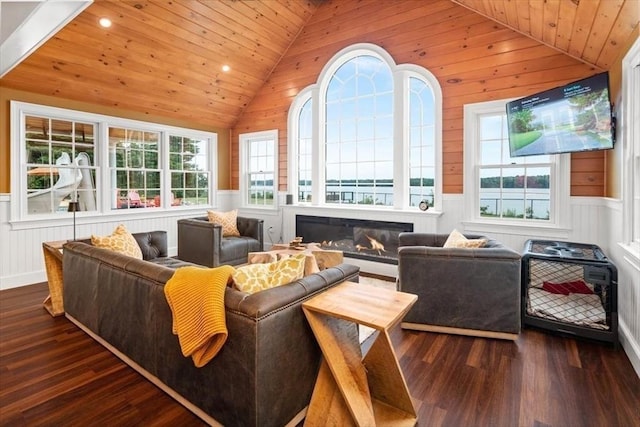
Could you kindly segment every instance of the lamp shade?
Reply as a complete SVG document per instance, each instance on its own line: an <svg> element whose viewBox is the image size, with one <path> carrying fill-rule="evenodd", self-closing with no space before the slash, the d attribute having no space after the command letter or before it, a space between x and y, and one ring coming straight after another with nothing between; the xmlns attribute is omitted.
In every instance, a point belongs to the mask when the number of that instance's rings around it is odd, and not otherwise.
<svg viewBox="0 0 640 427"><path fill-rule="evenodd" d="M79 202L75 201L71 201L68 203L68 207L67 212L76 212L80 210L79 207Z"/></svg>

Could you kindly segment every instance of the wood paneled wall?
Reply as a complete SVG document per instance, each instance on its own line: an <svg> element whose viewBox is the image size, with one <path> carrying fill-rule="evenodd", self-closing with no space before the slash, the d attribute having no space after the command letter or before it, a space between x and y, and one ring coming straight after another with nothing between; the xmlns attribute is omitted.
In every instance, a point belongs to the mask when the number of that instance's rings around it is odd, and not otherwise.
<svg viewBox="0 0 640 427"><path fill-rule="evenodd" d="M398 64L413 63L425 67L437 77L443 90L443 189L444 193L463 193L463 104L523 96L595 74L601 71L507 28L448 0L382 2L378 0L330 0L320 6L262 88L249 105L232 131L232 150L231 187L239 188L238 134L270 129L279 129L279 176L280 190L285 192L287 183L287 116L290 104L299 91L316 82L321 69L336 52L352 44L364 42L373 43L385 48ZM575 196L604 196L605 152L572 154L571 194Z"/></svg>

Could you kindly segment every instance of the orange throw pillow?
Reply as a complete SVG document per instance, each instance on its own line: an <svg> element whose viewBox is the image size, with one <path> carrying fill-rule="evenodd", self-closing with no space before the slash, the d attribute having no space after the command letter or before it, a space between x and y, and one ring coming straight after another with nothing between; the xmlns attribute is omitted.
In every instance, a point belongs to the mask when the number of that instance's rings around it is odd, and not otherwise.
<svg viewBox="0 0 640 427"><path fill-rule="evenodd" d="M228 212L218 212L209 210L207 213L209 222L221 225L223 237L234 236L240 236L240 233L237 227L237 210L233 210Z"/></svg>

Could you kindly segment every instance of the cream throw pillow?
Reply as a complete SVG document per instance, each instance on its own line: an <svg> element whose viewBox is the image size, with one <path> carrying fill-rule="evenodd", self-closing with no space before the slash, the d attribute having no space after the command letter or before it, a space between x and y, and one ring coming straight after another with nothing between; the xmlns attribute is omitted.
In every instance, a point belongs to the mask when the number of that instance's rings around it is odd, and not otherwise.
<svg viewBox="0 0 640 427"><path fill-rule="evenodd" d="M455 228L450 234L443 246L443 248L481 248L485 246L488 240L484 239L468 239L461 233Z"/></svg>
<svg viewBox="0 0 640 427"><path fill-rule="evenodd" d="M111 235L107 236L99 236L91 235L91 241L92 245L97 247L104 248L139 259L143 259L142 252L136 240L123 224L119 224Z"/></svg>
<svg viewBox="0 0 640 427"><path fill-rule="evenodd" d="M232 236L240 236L240 233L237 227L237 210L233 210L228 212L218 212L210 210L207 213L209 222L218 224L222 226L223 237Z"/></svg>
<svg viewBox="0 0 640 427"><path fill-rule="evenodd" d="M298 254L275 262L264 264L253 264L237 267L232 277L235 287L239 290L250 294L286 284L304 277L305 254Z"/></svg>

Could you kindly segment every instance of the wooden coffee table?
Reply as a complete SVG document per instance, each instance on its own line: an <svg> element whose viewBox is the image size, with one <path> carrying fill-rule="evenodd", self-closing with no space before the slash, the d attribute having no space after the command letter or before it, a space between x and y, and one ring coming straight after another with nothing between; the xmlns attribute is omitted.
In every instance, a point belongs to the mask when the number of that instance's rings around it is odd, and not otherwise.
<svg viewBox="0 0 640 427"><path fill-rule="evenodd" d="M248 263L250 264L271 262L294 255L302 253L306 256L305 265L305 276L339 264L343 262L343 252L336 250L323 250L318 243L301 244L299 247L293 248L286 244L274 244L269 251L263 252L250 252L248 255Z"/></svg>
<svg viewBox="0 0 640 427"><path fill-rule="evenodd" d="M305 421L305 426L324 426L329 425L356 426L412 426L416 424L417 416L403 375L389 336L389 330L400 321L417 299L416 295L350 282L343 283L320 294L303 303L303 310L324 355ZM356 323L373 328L378 331L378 335L363 359Z"/></svg>

